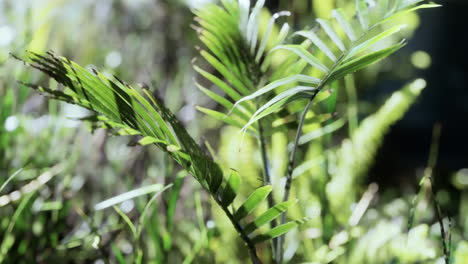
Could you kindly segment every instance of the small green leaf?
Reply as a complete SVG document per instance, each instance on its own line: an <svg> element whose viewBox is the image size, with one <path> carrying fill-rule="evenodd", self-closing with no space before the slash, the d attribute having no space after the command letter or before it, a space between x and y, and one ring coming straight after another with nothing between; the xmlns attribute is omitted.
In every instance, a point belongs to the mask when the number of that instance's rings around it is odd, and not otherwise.
<svg viewBox="0 0 468 264"><path fill-rule="evenodd" d="M266 48L271 35L272 30L276 20L277 19L282 16L289 16L292 14L288 11L284 11L273 14L268 23L266 31L260 43L260 45L255 58L256 63L259 63L262 56ZM277 40L274 41L277 42Z"/></svg>
<svg viewBox="0 0 468 264"><path fill-rule="evenodd" d="M397 25L385 31L366 41L362 43L350 50L348 54L344 59L344 61L346 61L359 53L364 51L379 41L384 39L398 32L403 28L406 26L404 25Z"/></svg>
<svg viewBox="0 0 468 264"><path fill-rule="evenodd" d="M230 97L234 100L238 100L243 97L236 91L235 90L220 79L214 75L196 66L194 66L195 71L196 71L204 77L210 81L223 91Z"/></svg>
<svg viewBox="0 0 468 264"><path fill-rule="evenodd" d="M117 206L113 206L113 208L124 221L126 223L130 230L134 238L137 238L137 230L135 226L132 222L130 218Z"/></svg>
<svg viewBox="0 0 468 264"><path fill-rule="evenodd" d="M259 188L254 191L246 200L236 211L234 215L234 218L238 221L244 218L264 200L265 200L272 190L271 186L267 185Z"/></svg>
<svg viewBox="0 0 468 264"><path fill-rule="evenodd" d="M403 42L392 46L388 48L377 51L351 61L337 68L333 73L330 78L330 80L336 80L341 78L348 74L356 71L373 64L387 57L397 51L406 44Z"/></svg>
<svg viewBox="0 0 468 264"><path fill-rule="evenodd" d="M94 209L98 211L101 210L108 208L128 200L134 199L134 198L145 195L150 193L157 192L161 191L163 189L163 185L159 184L155 184L151 185L138 188L128 192L118 195L106 200L99 203L94 206Z"/></svg>
<svg viewBox="0 0 468 264"><path fill-rule="evenodd" d="M249 121L242 129L244 131L257 121L262 118L266 116L279 110L283 106L290 102L290 101L294 101L303 98L310 98L310 96L307 96L306 93L315 91L317 89L312 87L299 86L288 90L278 95L269 101L256 111Z"/></svg>
<svg viewBox="0 0 468 264"><path fill-rule="evenodd" d="M144 208L138 220L138 224L136 232L138 238L140 237L146 222L146 216L150 211L150 207L151 209L153 204L156 200L156 198L160 196L165 191L173 186L173 184L168 184L162 189L156 192L147 203Z"/></svg>
<svg viewBox="0 0 468 264"><path fill-rule="evenodd" d="M324 107L324 111L327 113L332 113L336 111L336 105L338 97L339 85L337 81L333 81L329 86L330 87L327 91L329 95L329 97L323 100L322 104Z"/></svg>
<svg viewBox="0 0 468 264"><path fill-rule="evenodd" d="M268 231L263 234L258 235L252 239L252 242L256 244L262 242L273 239L274 238L284 234L309 220L308 218L304 218L304 219L292 221L276 227Z"/></svg>
<svg viewBox="0 0 468 264"><path fill-rule="evenodd" d="M356 0L356 2L355 4L357 8L357 15L359 19L359 21L364 31L367 31L369 27L369 11L365 2L365 0Z"/></svg>
<svg viewBox="0 0 468 264"><path fill-rule="evenodd" d="M320 79L313 77L301 74L297 74L292 76L277 80L261 88L255 92L248 96L244 97L238 101L234 104L234 108L241 103L245 101L254 99L279 87L293 83L300 82L310 84L318 84L320 81Z"/></svg>
<svg viewBox="0 0 468 264"><path fill-rule="evenodd" d="M196 109L201 112L214 118L232 126L238 127L239 128L243 128L244 126L244 124L237 120L223 113L213 110L199 106L197 106ZM252 129L253 131L257 131L253 128Z"/></svg>
<svg viewBox="0 0 468 264"><path fill-rule="evenodd" d="M251 87L251 84L249 84L249 87L241 81L239 77L234 74L223 64L216 58L206 51L202 50L201 49L200 53L205 60L209 62L215 69L225 77L227 81L228 81L241 93L245 95L250 93L249 91Z"/></svg>
<svg viewBox="0 0 468 264"><path fill-rule="evenodd" d="M2 185L0 187L0 194L3 190L8 184L10 182L24 169L22 168L21 168L15 172L10 176L6 179L6 181L2 183Z"/></svg>
<svg viewBox="0 0 468 264"><path fill-rule="evenodd" d="M332 11L332 13L333 17L337 20L340 25L345 32L348 37L351 41L355 41L357 39L356 36L356 35L351 25L345 17L345 16L342 10L340 9L336 9Z"/></svg>
<svg viewBox="0 0 468 264"><path fill-rule="evenodd" d="M296 203L298 201L287 201L278 204L264 212L263 214L258 217L253 221L244 227L244 233L249 234L265 224L270 222L275 219L283 213L292 205Z"/></svg>
<svg viewBox="0 0 468 264"><path fill-rule="evenodd" d="M338 59L336 57L334 54L322 40L312 31L299 31L293 34L298 35L300 35L308 39L318 47L328 58L334 62Z"/></svg>
<svg viewBox="0 0 468 264"><path fill-rule="evenodd" d="M254 54L257 44L259 25L259 18L260 12L263 6L264 6L265 0L257 0L253 9L250 15L249 20L247 26L247 40L250 44L250 54Z"/></svg>
<svg viewBox="0 0 468 264"><path fill-rule="evenodd" d="M174 187L172 188L170 193L169 196L167 210L167 224L169 232L172 232L174 224L174 218L176 210L177 201L179 200L180 196L180 191L182 187L184 180L184 178L188 175L186 171L182 171L177 174L173 184Z"/></svg>
<svg viewBox="0 0 468 264"><path fill-rule="evenodd" d="M313 55L300 45L281 45L272 49L272 51L283 49L284 50L288 50L293 52L299 56L312 66L316 68L325 73L328 73L329 69L319 60L315 57Z"/></svg>
<svg viewBox="0 0 468 264"><path fill-rule="evenodd" d="M240 186L241 180L239 173L235 170L231 169L231 171L228 179L226 185L222 191L222 193L220 199L220 204L225 207L229 206L234 200L237 195Z"/></svg>
<svg viewBox="0 0 468 264"><path fill-rule="evenodd" d="M343 43L337 34L334 30L332 26L328 21L321 19L317 19L317 21L321 26L325 32L334 43L341 51L345 51L345 47Z"/></svg>
<svg viewBox="0 0 468 264"><path fill-rule="evenodd" d="M265 135L271 135L278 131L288 131L287 125L292 124L290 125L296 124L297 120L298 122L298 117L297 113L292 112L290 115L280 118L276 119L273 123L272 121L272 127L271 132L269 131L265 131ZM304 122L305 125L310 124L318 123L322 123L329 120L333 117L333 115L329 113L325 114L315 115L311 117L307 117Z"/></svg>
<svg viewBox="0 0 468 264"><path fill-rule="evenodd" d="M274 46L274 47L282 43L284 40L288 35L290 28L289 24L285 23L284 23L278 35L278 36L272 46ZM272 50L270 50L266 57L261 66L261 70L262 72L266 72L270 65L272 60L273 55Z"/></svg>
<svg viewBox="0 0 468 264"><path fill-rule="evenodd" d="M154 138L155 137L144 137L138 141L138 145L144 146L153 144L157 143L166 144L167 146L168 142ZM123 132L125 133L128 132L124 130ZM129 131L132 132L134 131ZM124 134L119 134L122 135Z"/></svg>
<svg viewBox="0 0 468 264"><path fill-rule="evenodd" d="M112 243L111 246L112 250L114 253L117 260L119 264L127 264L127 263L124 256L115 243Z"/></svg>
<svg viewBox="0 0 468 264"><path fill-rule="evenodd" d="M198 88L206 95L212 99L216 102L223 106L228 110L232 109L233 113L234 113L242 119L246 121L250 120L249 119L249 117L247 114L251 115L250 114L249 112L245 110L247 113L245 113L239 109L234 107L234 106L235 105L225 98L205 88L199 84L195 83Z"/></svg>
<svg viewBox="0 0 468 264"><path fill-rule="evenodd" d="M400 11L378 22L376 25L380 25L389 21L397 17L420 9L433 8L439 7L442 5L434 4L420 4L422 5L415 6L415 7Z"/></svg>

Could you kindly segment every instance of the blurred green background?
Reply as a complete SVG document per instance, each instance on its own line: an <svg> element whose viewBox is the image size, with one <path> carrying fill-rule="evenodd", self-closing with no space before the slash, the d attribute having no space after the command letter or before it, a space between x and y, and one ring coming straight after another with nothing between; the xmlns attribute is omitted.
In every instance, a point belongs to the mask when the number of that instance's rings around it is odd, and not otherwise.
<svg viewBox="0 0 468 264"><path fill-rule="evenodd" d="M262 163L254 141L246 138L239 153L241 137L236 128L228 127L196 111L195 106L215 108L216 104L201 94L194 85L195 74L190 63L197 55L196 46L200 44L192 27L193 17L190 8L210 1L144 0L0 0L0 263L132 263L142 259L142 263L246 263L248 256L229 223L192 178L186 177L166 156L155 149L135 146L131 137L115 137L78 120L91 114L78 107L48 100L21 85L16 81L49 82L44 76L27 68L20 62L11 58L9 53L20 54L26 50L41 52L50 51L130 82L147 84L159 94L200 142L209 142L223 165L237 169L255 185ZM355 75L357 94L355 104L356 118L360 120L376 111L390 94L416 78L423 78L428 86L407 116L391 129L376 157L369 162L365 176L356 192L371 194L372 202L358 226L342 226L319 217L287 236L286 260L292 263L443 263L440 229L434 213L431 187L426 183L418 184L425 173L432 173L435 180L435 195L444 213L446 226L451 224L453 264L468 263L468 147L465 139L468 111L467 53L462 51L468 41L463 16L464 1L444 1L444 7L398 18L409 25L402 33L411 43L394 57ZM314 161L330 158L319 141L306 155L311 158L297 185L296 196L304 201L290 215L318 216L324 208L315 187L326 173ZM315 17L327 17L333 7L349 8L355 1L340 0L290 1L266 1L270 12L289 9L294 13L287 21L296 29L311 26ZM279 180L286 165L287 138L280 134L274 136L271 151L273 177ZM134 190L139 196L120 203L117 209L96 210L95 205L104 200ZM441 125L439 157L433 164L428 164L433 126L437 123ZM337 146L347 135L346 125L331 136L330 145ZM142 223L142 233L137 238L128 222ZM351 111L344 101L338 107L338 112ZM173 187L160 194L161 187L171 183ZM144 208L151 201L149 209Z"/></svg>

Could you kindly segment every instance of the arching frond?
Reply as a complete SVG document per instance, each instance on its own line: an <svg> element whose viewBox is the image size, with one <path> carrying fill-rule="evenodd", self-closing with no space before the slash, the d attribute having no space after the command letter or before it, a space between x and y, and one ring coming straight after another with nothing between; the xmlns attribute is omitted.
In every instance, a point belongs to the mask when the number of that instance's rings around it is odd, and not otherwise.
<svg viewBox="0 0 468 264"><path fill-rule="evenodd" d="M313 100L326 85L347 75L380 61L397 51L406 44L404 40L387 47L375 46L381 41L399 32L405 25L397 25L385 30L378 30L382 24L402 14L422 8L436 7L435 4L416 5L422 1L372 1L356 0L356 15L351 18L340 9L332 10L332 20L316 19L317 26L310 30L302 30L292 34L305 39L301 44L282 44L289 34L289 26L285 23L279 34L271 34L276 20L281 16L290 14L286 12L281 12L271 16L264 36L258 36L260 10L265 1L257 1L254 7L250 9L250 1L233 1L225 0L222 7L209 4L194 12L198 17L200 38L208 51L202 50L200 53L217 72L213 74L194 66L198 72L227 94L228 98L222 101L219 94L203 87L202 91L229 111L225 114L200 108L202 112L236 127L242 126L243 130L255 135L259 133L255 125L259 120L284 109L290 103L300 100ZM278 52L282 52L282 65L272 69L271 64L272 58ZM204 40L204 35L214 36L212 43ZM315 69L316 76L309 76L310 69ZM221 49L213 43L224 43ZM270 49L266 48L267 40L271 42ZM269 95L278 91L283 91L275 96ZM230 54L239 54L231 57Z"/></svg>
<svg viewBox="0 0 468 264"><path fill-rule="evenodd" d="M201 91L228 110L232 110L229 117L223 117L221 113L215 113L199 107L199 110L213 117L231 125L244 127L256 110L257 104L246 100L238 101L243 97L251 95L268 80L263 77L265 71L270 67L271 59L268 55L275 47L282 43L289 33L289 27L285 22L279 33L275 33L276 21L283 16L289 16L290 12L284 11L274 14L269 19L264 34L260 35L260 15L265 1L257 1L254 7L250 9L250 1L234 1L224 0L222 7L211 3L193 11L197 16L199 38L205 47L200 50L200 54L217 72L211 74L208 69L203 69L198 65L194 65L194 69L228 96L225 100L220 100L221 94L210 90L198 84ZM289 78L271 84L266 88L272 90L280 86L300 81L316 83L315 79L299 77L297 79ZM248 131L254 135L258 135L258 130L255 128ZM210 41L205 37L210 36ZM235 106L231 105L237 102Z"/></svg>
<svg viewBox="0 0 468 264"><path fill-rule="evenodd" d="M275 213L269 209L258 219L244 225L240 222L262 203L271 191L271 186L265 186L254 190L247 200L235 209L234 202L238 195L241 179L238 173L232 169L226 178L221 169L201 148L188 133L184 127L170 110L166 108L162 101L155 97L145 89L138 89L127 84L116 77L109 78L95 70L89 71L75 63L63 57L58 57L51 53L44 55L31 52L27 54L26 63L30 66L39 70L53 78L66 88L56 90L32 84L23 83L50 98L78 105L96 113L90 120L102 123L102 127L114 130L118 135L127 135L140 136L139 145L155 145L168 154L198 181L220 206L224 210L239 234L253 251L254 247L254 241L247 236L256 230L262 225L274 220L289 207L290 203L280 204L270 209L278 209L281 213ZM278 231L271 230L262 235L263 238L274 238ZM212 96L221 103L228 103L218 96ZM248 227L248 232L244 231L244 227Z"/></svg>
<svg viewBox="0 0 468 264"><path fill-rule="evenodd" d="M273 53L283 49L291 53L283 61L291 60L285 65L291 66L294 61L305 63L306 67L298 68L302 71L308 68L316 69L323 74L309 77L314 79L313 83L308 80L308 84L320 91L328 84L358 70L362 69L382 60L397 51L406 44L404 40L388 47L375 47L378 42L395 34L402 29L405 25L397 25L379 32L379 26L401 14L423 8L439 6L434 4L415 5L422 1L387 1L387 5L382 1L378 1L373 4L368 4L363 1L356 1L357 15L352 19L347 18L343 11L339 9L333 10L332 14L333 20L317 19L318 29L297 31L294 35L302 36L306 40L310 41L317 50L311 49L309 44L295 45L280 45L271 49L269 53ZM280 102L277 98L290 98L289 103L301 99L311 99L315 97L297 96L301 89L293 88L283 92L264 104L270 108L275 108L260 117L264 117L281 109L285 106L284 102ZM284 81L291 80L298 82L303 80L290 76L280 80L272 81L251 94L243 97L235 103L233 107L250 100L255 100L273 91L278 86L275 84L285 85L290 83ZM259 120L258 113L251 116L251 120L245 124L244 130ZM328 60L322 62L320 54L324 55ZM341 38L338 32L345 32Z"/></svg>

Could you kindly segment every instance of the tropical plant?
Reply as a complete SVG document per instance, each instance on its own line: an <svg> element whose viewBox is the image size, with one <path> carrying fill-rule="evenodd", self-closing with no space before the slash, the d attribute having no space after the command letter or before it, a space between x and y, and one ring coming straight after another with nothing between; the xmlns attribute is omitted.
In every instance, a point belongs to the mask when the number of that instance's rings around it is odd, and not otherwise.
<svg viewBox="0 0 468 264"><path fill-rule="evenodd" d="M282 264L284 255L284 234L310 219L300 214L287 223L285 212L298 201L290 198L292 183L295 176L300 146L328 134L344 124L343 118L336 120L335 108L342 78L382 60L403 47L404 41L385 47L378 45L384 39L389 39L402 29L403 25L383 26L398 16L418 9L438 6L433 4L420 4L421 0L356 1L356 15L350 20L340 8L332 11L333 20L317 19L317 25L310 29L290 33L290 26L285 22L279 30L274 21L290 14L284 11L265 18L262 11L265 1L257 1L252 9L249 0L223 0L221 5L208 4L194 11L198 25L196 29L205 48L200 48L200 54L215 71L205 69L197 61L193 67L198 73L221 90L216 92L204 87L202 80L197 85L206 95L225 108L226 113L199 107L201 112L238 128L243 132L258 139L262 162L263 177L260 186L254 189L243 202L236 206L235 199L239 197L242 177L235 169L224 169L203 150L189 134L184 126L166 106L156 93L151 92L145 87L134 87L114 76L108 76L93 69L88 70L64 57L59 57L50 52L43 54L29 52L19 59L52 78L64 87L56 89L37 84L23 83L50 98L81 106L97 114L86 119L119 135L137 136L139 145L155 145L195 178L221 209L247 247L253 263L262 263L257 251L257 243L271 242L272 260ZM385 131L404 114L424 86L421 80L394 94L376 115L366 119L336 153L335 163L328 166L337 168L330 178L321 182L317 194L324 203L328 203L337 227L344 228L350 215L346 213L334 216L356 198L355 189L372 158ZM271 161L267 155L273 134L280 133L286 136L292 127L296 130L289 153L284 188L272 184ZM343 198L343 192L351 193L351 199L346 203L334 197ZM268 204L263 213L257 214L258 210L266 199ZM307 131L312 127L323 132ZM326 219L330 216L323 212L322 217ZM333 240L331 233L325 240Z"/></svg>

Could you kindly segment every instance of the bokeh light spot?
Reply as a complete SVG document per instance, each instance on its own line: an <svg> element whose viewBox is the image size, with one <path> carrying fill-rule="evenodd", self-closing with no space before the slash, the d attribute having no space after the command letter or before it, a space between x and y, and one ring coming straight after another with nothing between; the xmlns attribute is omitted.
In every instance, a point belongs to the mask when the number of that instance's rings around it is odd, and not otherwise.
<svg viewBox="0 0 468 264"><path fill-rule="evenodd" d="M430 67L432 62L431 56L426 52L424 51L415 51L411 56L411 61L414 66L419 69L426 69Z"/></svg>
<svg viewBox="0 0 468 264"><path fill-rule="evenodd" d="M115 51L112 51L107 55L105 60L106 64L107 65L112 68L116 68L117 67L121 64L122 60L122 58L119 52Z"/></svg>
<svg viewBox="0 0 468 264"><path fill-rule="evenodd" d="M0 47L8 46L14 39L15 35L15 31L12 27L5 25L1 26L0 27Z"/></svg>

